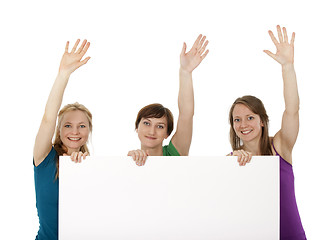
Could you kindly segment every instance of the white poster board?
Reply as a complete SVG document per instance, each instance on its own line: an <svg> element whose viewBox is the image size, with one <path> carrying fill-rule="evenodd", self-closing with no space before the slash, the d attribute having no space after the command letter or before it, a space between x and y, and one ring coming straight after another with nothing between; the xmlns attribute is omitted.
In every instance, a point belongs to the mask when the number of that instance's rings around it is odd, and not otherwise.
<svg viewBox="0 0 328 240"><path fill-rule="evenodd" d="M253 157L247 166L239 167L236 157L148 157L145 166L140 167L136 165L130 157L89 157L81 163L74 163L67 157L60 157L59 194L59 240L83 239L146 240L187 240L241 239L262 240L279 239L279 157Z"/></svg>

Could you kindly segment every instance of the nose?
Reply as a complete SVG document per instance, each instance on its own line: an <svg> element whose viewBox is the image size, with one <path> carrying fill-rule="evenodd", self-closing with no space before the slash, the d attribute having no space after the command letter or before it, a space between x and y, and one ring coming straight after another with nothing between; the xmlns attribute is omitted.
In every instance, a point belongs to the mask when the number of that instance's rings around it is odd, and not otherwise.
<svg viewBox="0 0 328 240"><path fill-rule="evenodd" d="M155 133L155 126L151 126L149 130L149 134L153 136Z"/></svg>
<svg viewBox="0 0 328 240"><path fill-rule="evenodd" d="M240 127L243 128L247 127L247 122L242 120L240 122Z"/></svg>
<svg viewBox="0 0 328 240"><path fill-rule="evenodd" d="M72 129L72 133L77 135L78 133L79 135L79 127L75 127L73 128Z"/></svg>

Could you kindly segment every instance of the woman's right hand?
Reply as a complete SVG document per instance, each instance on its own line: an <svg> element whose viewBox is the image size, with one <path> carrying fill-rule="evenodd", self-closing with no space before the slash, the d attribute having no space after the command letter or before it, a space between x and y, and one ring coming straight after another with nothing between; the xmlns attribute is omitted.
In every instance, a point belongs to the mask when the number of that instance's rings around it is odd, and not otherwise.
<svg viewBox="0 0 328 240"><path fill-rule="evenodd" d="M238 158L237 160L240 166L245 166L247 162L248 163L249 163L252 157L252 153L250 152L249 152L242 150L235 150L234 152L233 150L232 156L237 156Z"/></svg>
<svg viewBox="0 0 328 240"><path fill-rule="evenodd" d="M86 41L88 40L84 40L79 48L77 50L78 44L79 46L80 39L78 39L72 49L71 52L68 52L69 45L69 41L67 41L64 54L63 55L61 60L59 69L59 73L67 74L69 75L81 66L87 63L90 58L91 57L86 57L83 61L82 59L87 51L91 43Z"/></svg>
<svg viewBox="0 0 328 240"><path fill-rule="evenodd" d="M146 160L149 155L149 153L147 149L146 151L139 149L135 150L133 150L129 151L127 155L130 156L131 156L138 166L143 166L145 164Z"/></svg>

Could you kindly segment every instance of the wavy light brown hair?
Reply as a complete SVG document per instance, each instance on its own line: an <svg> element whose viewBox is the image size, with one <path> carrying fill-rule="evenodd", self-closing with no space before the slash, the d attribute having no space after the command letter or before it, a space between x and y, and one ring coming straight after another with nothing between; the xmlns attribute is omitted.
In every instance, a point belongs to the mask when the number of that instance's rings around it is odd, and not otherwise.
<svg viewBox="0 0 328 240"><path fill-rule="evenodd" d="M235 100L230 109L229 115L230 129L230 143L232 147L233 150L237 150L242 149L243 145L241 144L241 140L237 135L234 130L233 125L233 113L234 107L238 104L242 104L249 108L251 111L260 116L260 118L263 124L262 131L262 133L260 143L260 147L261 155L273 155L268 131L269 119L264 106L261 100L255 97L250 95L246 95Z"/></svg>
<svg viewBox="0 0 328 240"><path fill-rule="evenodd" d="M55 178L56 179L58 178L59 172L59 156L61 156L66 153L67 153L68 149L63 145L63 143L60 138L60 130L64 114L71 111L76 111L78 110L84 112L88 120L89 126L89 133L93 132L92 131L92 115L90 111L83 105L77 102L74 103L65 105L59 112L58 115L58 121L56 129L55 138L53 144L53 146L57 153L56 165L57 171ZM89 150L87 146L87 142L85 144L81 146L80 151L84 153L85 152L89 152Z"/></svg>
<svg viewBox="0 0 328 240"><path fill-rule="evenodd" d="M152 104L151 104L144 107L139 111L135 122L135 129L138 129L138 126L142 118L159 118L166 117L167 121L167 135L169 136L173 130L174 126L174 121L172 112L167 108L160 104L156 103Z"/></svg>

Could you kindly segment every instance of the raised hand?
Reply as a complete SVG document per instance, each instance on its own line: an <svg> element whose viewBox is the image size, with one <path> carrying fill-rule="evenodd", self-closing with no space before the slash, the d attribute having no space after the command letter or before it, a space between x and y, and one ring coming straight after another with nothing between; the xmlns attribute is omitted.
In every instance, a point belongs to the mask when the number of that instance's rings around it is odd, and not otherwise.
<svg viewBox="0 0 328 240"><path fill-rule="evenodd" d="M84 40L81 45L77 50L80 40L78 39L72 49L71 52L68 52L69 44L68 40L65 48L65 52L62 57L59 69L59 72L63 73L70 74L80 67L81 66L87 63L90 58L91 57L86 57L83 61L82 59L87 51L91 43L86 41L88 40Z"/></svg>
<svg viewBox="0 0 328 240"><path fill-rule="evenodd" d="M201 33L196 40L190 51L186 53L186 43L183 44L183 47L180 56L180 66L182 70L186 71L191 73L202 61L206 56L210 50L206 50L205 54L204 52L208 44L208 40L207 39L205 43L206 36L202 36Z"/></svg>
<svg viewBox="0 0 328 240"><path fill-rule="evenodd" d="M295 34L293 31L291 39L289 44L288 39L287 32L285 27L283 27L283 33L279 25L277 25L277 30L279 42L276 38L271 30L268 32L272 40L276 47L276 54L274 54L268 50L264 50L265 54L266 53L275 60L282 65L291 64L295 63L294 62L294 44Z"/></svg>

